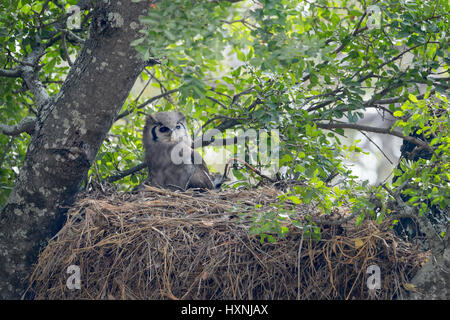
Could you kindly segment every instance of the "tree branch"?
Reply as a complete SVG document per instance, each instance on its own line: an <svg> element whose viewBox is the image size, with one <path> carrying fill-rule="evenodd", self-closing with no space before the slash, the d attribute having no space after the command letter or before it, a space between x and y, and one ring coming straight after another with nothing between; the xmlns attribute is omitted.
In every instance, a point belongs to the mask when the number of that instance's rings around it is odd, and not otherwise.
<svg viewBox="0 0 450 320"><path fill-rule="evenodd" d="M31 135L34 131L36 120L35 118L27 117L26 117L19 123L15 125L9 125L1 124L0 122L0 133L10 136L15 136L25 132Z"/></svg>
<svg viewBox="0 0 450 320"><path fill-rule="evenodd" d="M41 44L38 46L34 47L30 53L24 57L22 61L17 61L19 64L19 66L13 69L0 69L0 76L9 77L21 77L25 82L28 89L33 93L38 109L40 109L49 101L49 96L42 82L39 78L39 70L40 66L38 64L41 57L45 54L45 47Z"/></svg>
<svg viewBox="0 0 450 320"><path fill-rule="evenodd" d="M64 52L65 58L68 63L71 68L73 64L72 62L69 55L66 43L66 34L64 31L61 36L62 45Z"/></svg>
<svg viewBox="0 0 450 320"><path fill-rule="evenodd" d="M221 108L227 109L227 108L223 103L216 99L212 97L208 96L206 96L206 98L221 106L223 107Z"/></svg>
<svg viewBox="0 0 450 320"><path fill-rule="evenodd" d="M383 99L377 100L370 103L370 105L380 105L391 104L401 102L403 102L407 98L400 96L396 97L394 97ZM423 99L425 96L425 94L422 94L415 97L420 100ZM435 93L435 89L431 89L433 90L430 90L430 95L432 95ZM370 101L366 102L369 103Z"/></svg>
<svg viewBox="0 0 450 320"><path fill-rule="evenodd" d="M19 77L21 76L21 72L19 68L9 69L4 69L0 68L0 76L5 77L10 77L12 78Z"/></svg>
<svg viewBox="0 0 450 320"><path fill-rule="evenodd" d="M259 170L255 168L245 161L242 160L237 158L231 158L227 163L225 166L223 178L227 178L226 177L228 174L228 169L231 162L239 162L241 163L249 169L261 177L267 180L272 183L278 182L277 181L265 175Z"/></svg>
<svg viewBox="0 0 450 320"><path fill-rule="evenodd" d="M364 18L365 18L367 14L365 11L364 13L358 22L353 32L352 33L352 37L356 37L363 32L369 28L365 27L364 27L360 29L359 28ZM347 45L351 41L346 41L348 42L342 42L340 46L333 51L333 54L337 54L341 52ZM309 80L311 74L307 74L306 76L302 78L302 82ZM329 43L333 42L333 38L330 38L325 41L325 45L328 45ZM329 61L324 61L323 66L324 66L328 65Z"/></svg>
<svg viewBox="0 0 450 320"><path fill-rule="evenodd" d="M239 143L237 142L242 138L238 137L233 137L221 139L214 139L212 136L211 139L205 141L200 138L195 140L192 145L193 148L197 148L209 146L224 146L231 145Z"/></svg>
<svg viewBox="0 0 450 320"><path fill-rule="evenodd" d="M366 139L376 147L388 161L391 165L394 165L393 161L391 161L389 157L386 154L381 147L370 138L367 134L362 131L361 132L366 138Z"/></svg>
<svg viewBox="0 0 450 320"><path fill-rule="evenodd" d="M376 67L375 69L377 70L381 70L384 66L397 60L403 56L405 54L423 45L428 44L428 40L425 44L419 44L407 49L408 50L403 51L396 56L389 60L384 62ZM359 84L363 82L369 78L375 75L376 74L372 71L367 75L358 80Z"/></svg>
<svg viewBox="0 0 450 320"><path fill-rule="evenodd" d="M218 115L213 118L208 120L203 126L204 127L208 125L215 120L220 119L227 119L212 129L213 130L217 130L223 132L227 129L231 128L242 122L242 121L249 120L249 117L243 117L235 118L229 117L222 115ZM234 138L230 138L218 140L215 140L211 137L210 141L203 141L203 134L202 137L196 140L193 145L196 147L203 146L207 146L212 144L217 145L221 144L222 145L231 144L236 143ZM250 88L238 93L232 97L232 100L228 108L231 108L238 101L239 97L250 93L254 90L254 86L250 87ZM252 103L246 110L247 113L250 113L255 107L263 102L260 98L256 98ZM200 145L200 141L202 142Z"/></svg>
<svg viewBox="0 0 450 320"><path fill-rule="evenodd" d="M140 171L148 166L147 165L146 163L140 163L140 164L136 166L129 169L123 171L115 175L107 177L105 180L105 181L110 182L114 182L123 178L136 172Z"/></svg>
<svg viewBox="0 0 450 320"><path fill-rule="evenodd" d="M383 134L387 134L395 136L412 143L420 147L424 147L429 150L433 152L433 149L425 142L419 139L410 136L406 136L396 131L392 130L392 128L387 128L373 127L351 123L316 123L317 127L328 130L341 128L342 129L351 129L364 131L378 133Z"/></svg>
<svg viewBox="0 0 450 320"><path fill-rule="evenodd" d="M170 94L175 93L179 91L179 88L175 89L173 89L162 93L149 99L135 108L138 109L138 110L143 108L149 104L157 100L170 95ZM125 111L118 115L115 120L116 121L128 115L133 111L129 110L125 110Z"/></svg>
<svg viewBox="0 0 450 320"><path fill-rule="evenodd" d="M0 168L2 167L4 160L5 160L9 150L13 144L15 139L14 135L13 137L11 137L6 146L3 153L2 157L0 159Z"/></svg>
<svg viewBox="0 0 450 320"><path fill-rule="evenodd" d="M254 89L254 86L250 87L250 88L238 93L237 94L233 96L232 101L229 106L230 109L238 100L241 96L251 93Z"/></svg>

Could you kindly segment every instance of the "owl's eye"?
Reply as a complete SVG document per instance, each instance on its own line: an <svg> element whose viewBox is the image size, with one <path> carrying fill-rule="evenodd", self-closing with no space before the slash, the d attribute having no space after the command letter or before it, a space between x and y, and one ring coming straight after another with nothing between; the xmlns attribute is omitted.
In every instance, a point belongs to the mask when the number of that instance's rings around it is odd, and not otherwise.
<svg viewBox="0 0 450 320"><path fill-rule="evenodd" d="M168 127L164 127L164 126L160 128L159 131L163 133L164 133L169 131L169 128Z"/></svg>
<svg viewBox="0 0 450 320"><path fill-rule="evenodd" d="M178 123L176 126L176 129L181 129L181 127Z"/></svg>

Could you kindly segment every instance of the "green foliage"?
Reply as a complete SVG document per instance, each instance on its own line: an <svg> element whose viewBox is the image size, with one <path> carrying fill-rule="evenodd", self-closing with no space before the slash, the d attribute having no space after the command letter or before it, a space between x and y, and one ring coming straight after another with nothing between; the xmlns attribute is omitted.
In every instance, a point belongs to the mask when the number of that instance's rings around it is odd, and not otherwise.
<svg viewBox="0 0 450 320"><path fill-rule="evenodd" d="M285 204L314 204L324 215L340 207L347 207L358 216L358 223L368 218L380 220L390 212L385 205L374 206L373 198L385 203L389 196L383 188L359 181L343 163L347 154L362 153L357 141L348 146L342 143L343 129L325 131L319 128L318 123L358 123L367 111L375 108L384 113L391 113L400 119L397 125L406 136L418 128L422 134L431 138L429 145L434 151L433 159L401 164L403 173L394 185L394 191L408 182L403 192L411 196L409 202L423 212L432 205L448 206L448 115L435 117L436 109L448 111L444 93L448 88L448 15L450 7L448 1L396 1L266 0L237 2L217 1L162 0L150 5L148 15L142 18L142 37L133 43L144 59L152 58L160 62L142 73L142 82L148 86L145 94L131 94L122 109L131 113L114 124L89 173L91 179L101 180L140 163L143 159L141 136L145 115L151 112L176 109L185 113L191 126L197 121L204 125L203 129L278 129L280 134L279 165L272 169L272 164L256 165L257 169L276 171L280 179L295 181L271 211L254 216L253 233L261 235L261 240L276 241L276 237L285 235L290 225L302 229L315 240L320 238L319 228L312 221L302 224L295 219L295 211L286 210ZM5 1L0 6L0 47L9 49L18 60L30 50L37 36L49 42L58 32L50 22L59 19L71 2L57 1L63 6L56 6L52 0L41 21L49 24L37 34L33 26L41 23L34 12L40 12L45 1ZM13 124L29 114L33 105L32 98L25 92L15 94L22 86L21 80L13 78L0 78L0 122ZM66 58L60 42L56 42L42 59L41 78L54 80L46 84L51 96L57 92L67 73L68 67L62 63ZM4 202L15 178L15 170L23 159L28 140L16 138L0 168L0 204ZM234 168L234 176L239 181L229 185L236 187L251 187L263 179L250 170ZM140 183L146 175L142 172L117 181L119 188L127 190ZM13 68L16 62L6 54L1 54L0 63L4 68ZM139 105L151 97L172 90L177 91L144 106ZM67 50L74 54L80 50L79 44L68 41ZM429 94L421 100L418 84L427 85ZM0 153L4 151L9 138L2 135ZM237 151L233 145L226 148L234 155ZM376 5L377 12L370 14L369 7ZM403 103L401 108L393 102Z"/></svg>
<svg viewBox="0 0 450 320"><path fill-rule="evenodd" d="M417 135L422 135L429 141L429 146L432 150L432 154L431 159L421 159L413 162L403 159L401 163L401 170L396 170L395 174L399 177L393 185L394 189L409 197L408 204L418 208L420 214L430 211L432 206L438 206L444 210L450 205L450 188L449 184L450 176L450 139L448 109L449 104L446 97L438 94L434 97L430 97L430 92L427 92L424 100L419 100L413 95L409 94L409 100L405 102L396 113L403 118L397 122L396 126L402 129L405 135L413 133Z"/></svg>
<svg viewBox="0 0 450 320"><path fill-rule="evenodd" d="M142 119L138 119L131 125L124 123L117 123L111 130L107 138L104 142L95 160L96 164L90 170L88 175L94 177L94 179L102 181L111 176L125 170L133 167L141 163L144 159L141 128L144 126ZM145 178L146 174L136 172L138 173L123 178L118 186L121 190L130 190L142 183Z"/></svg>
<svg viewBox="0 0 450 320"><path fill-rule="evenodd" d="M204 122L216 115L247 119L234 126L240 128L279 128L281 141L279 167L286 170L280 173L281 178L299 180L301 184L290 189L284 201L314 203L322 213L329 213L335 207L348 206L359 215L358 222L370 217L381 221L388 212L384 205L378 209L371 202L372 198L387 199L384 189L372 187L358 181L342 163L346 153L362 152L356 141L348 147L339 142L344 130L325 132L317 128L317 121L341 119L350 123L358 123L367 107L373 107L377 100L397 96L399 101L406 99L405 92L419 93L413 83L423 83L440 92L446 85L427 76L446 69L448 61L444 53L447 49L448 15L449 4L445 1L418 1L404 2L392 1L364 2L342 1L339 8L332 1L277 1L263 0L251 8L245 4L213 6L209 3L195 3L195 10L187 9L189 1L162 2L142 21L150 27L142 41L141 51L152 47L148 54L161 58L162 64L156 68L168 86L181 88L177 108ZM252 232L261 234L263 240L272 234L282 235L279 209L258 216ZM234 187L241 187L253 182L251 172L234 171L239 181ZM222 64L223 47L235 58L235 68ZM332 175L340 176L339 185L330 186L327 180ZM380 12L369 18L368 9L374 3ZM396 116L401 116L393 103L386 108ZM407 121L410 129L420 123ZM238 94L250 88L254 89L244 95ZM177 23L166 24L176 16ZM407 64L401 61L405 58L411 59Z"/></svg>
<svg viewBox="0 0 450 320"><path fill-rule="evenodd" d="M277 239L276 237L282 238L287 234L289 230L286 226L281 223L285 222L288 218L279 210L275 210L273 211L263 212L259 215L252 215L252 225L249 231L250 235L251 234L259 235L262 244L266 240L271 243L275 243Z"/></svg>

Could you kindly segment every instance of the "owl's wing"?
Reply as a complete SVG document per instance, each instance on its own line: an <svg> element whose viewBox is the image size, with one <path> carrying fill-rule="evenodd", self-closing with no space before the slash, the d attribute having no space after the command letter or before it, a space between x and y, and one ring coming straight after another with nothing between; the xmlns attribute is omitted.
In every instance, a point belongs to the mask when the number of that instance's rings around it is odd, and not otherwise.
<svg viewBox="0 0 450 320"><path fill-rule="evenodd" d="M195 170L193 174L190 179L187 188L197 188L214 189L214 183L209 171L205 162L201 157L199 153L193 150L191 157L192 161L194 164ZM201 158L201 164L199 162Z"/></svg>

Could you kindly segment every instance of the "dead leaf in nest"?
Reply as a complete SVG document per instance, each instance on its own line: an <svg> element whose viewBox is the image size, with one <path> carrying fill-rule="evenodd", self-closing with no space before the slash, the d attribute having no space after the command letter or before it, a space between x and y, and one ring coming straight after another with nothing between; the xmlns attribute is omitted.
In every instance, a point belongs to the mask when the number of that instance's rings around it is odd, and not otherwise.
<svg viewBox="0 0 450 320"><path fill-rule="evenodd" d="M363 246L364 244L364 243L360 238L356 238L355 241L355 248L357 249Z"/></svg>
<svg viewBox="0 0 450 320"><path fill-rule="evenodd" d="M416 285L415 285L411 283L405 283L404 286L405 289L409 291L412 291L417 292L417 288Z"/></svg>
<svg viewBox="0 0 450 320"><path fill-rule="evenodd" d="M214 222L212 221L202 220L202 222L201 220L202 224L208 227L212 227L214 226Z"/></svg>

